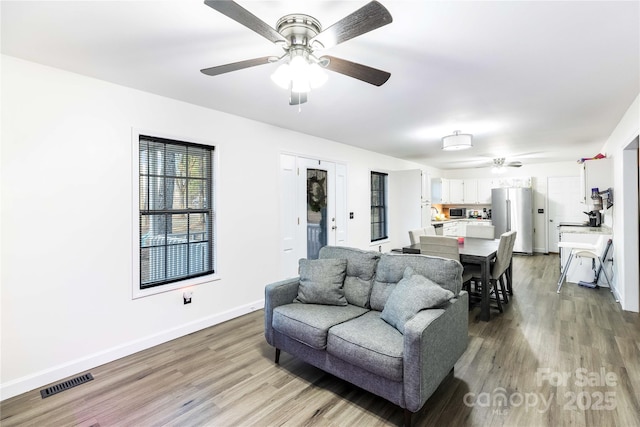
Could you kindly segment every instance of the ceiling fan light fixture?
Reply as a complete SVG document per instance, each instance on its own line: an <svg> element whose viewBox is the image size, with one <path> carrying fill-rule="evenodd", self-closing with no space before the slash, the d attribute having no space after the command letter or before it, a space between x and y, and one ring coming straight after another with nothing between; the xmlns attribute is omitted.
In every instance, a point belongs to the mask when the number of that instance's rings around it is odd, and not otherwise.
<svg viewBox="0 0 640 427"><path fill-rule="evenodd" d="M506 170L504 166L505 166L505 158L497 158L493 159L493 165L491 169L492 173L497 174L501 174L505 172Z"/></svg>
<svg viewBox="0 0 640 427"><path fill-rule="evenodd" d="M293 54L289 63L284 63L279 66L271 76L272 81L278 86L284 89L290 89L294 92L299 93L308 93L311 89L319 88L327 81L328 77L320 65L314 62L310 62L303 54Z"/></svg>
<svg viewBox="0 0 640 427"><path fill-rule="evenodd" d="M271 79L275 84L283 89L289 89L291 82L291 74L290 67L288 63L284 63L279 65L275 72L271 74Z"/></svg>
<svg viewBox="0 0 640 427"><path fill-rule="evenodd" d="M309 67L309 81L311 88L315 89L320 87L324 85L328 79L328 75L324 71L318 63L312 63Z"/></svg>
<svg viewBox="0 0 640 427"><path fill-rule="evenodd" d="M451 135L449 135L442 138L442 150L449 151L465 150L473 147L471 134L463 134L457 130Z"/></svg>

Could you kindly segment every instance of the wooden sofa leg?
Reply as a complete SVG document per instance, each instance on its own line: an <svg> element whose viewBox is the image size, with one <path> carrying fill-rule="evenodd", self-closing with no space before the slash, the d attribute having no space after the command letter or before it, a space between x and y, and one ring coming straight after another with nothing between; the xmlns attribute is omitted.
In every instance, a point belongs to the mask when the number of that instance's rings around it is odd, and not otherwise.
<svg viewBox="0 0 640 427"><path fill-rule="evenodd" d="M280 349L276 348L275 351L275 363L278 364L279 364L280 355L281 351Z"/></svg>
<svg viewBox="0 0 640 427"><path fill-rule="evenodd" d="M413 413L407 409L405 407L404 412L404 427L411 427L412 423L412 417Z"/></svg>

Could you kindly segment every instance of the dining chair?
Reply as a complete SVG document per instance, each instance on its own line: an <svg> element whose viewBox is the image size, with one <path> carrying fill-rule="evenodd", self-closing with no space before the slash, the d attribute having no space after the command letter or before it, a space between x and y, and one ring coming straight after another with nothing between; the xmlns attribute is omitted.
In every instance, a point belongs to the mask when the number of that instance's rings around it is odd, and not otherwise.
<svg viewBox="0 0 640 427"><path fill-rule="evenodd" d="M494 293L498 310L503 313L502 302L508 303L508 293L505 284L505 276L511 262L513 254L513 249L517 235L517 231L509 231L501 235L499 244L495 260L491 263L490 279L490 283L486 285L490 287L489 292ZM472 280L476 285L486 286L481 281L481 270L479 266L471 265L466 268L472 276Z"/></svg>
<svg viewBox="0 0 640 427"><path fill-rule="evenodd" d="M420 238L421 236L430 235L436 235L434 226L431 225L426 227L409 231L409 233L410 241L411 245L420 243Z"/></svg>
<svg viewBox="0 0 640 427"><path fill-rule="evenodd" d="M560 293L563 283L573 259L578 258L588 258L593 260L595 268L595 260L600 261L600 267L610 288L613 289L602 258L599 254L603 252L606 243L605 236L600 235L595 244L571 242L559 242L557 247L570 249L571 251L558 283L557 293ZM597 274L594 280L597 280Z"/></svg>
<svg viewBox="0 0 640 427"><path fill-rule="evenodd" d="M467 224L466 227L465 237L477 238L488 239L495 239L495 226L491 225L488 226L484 225L471 224Z"/></svg>
<svg viewBox="0 0 640 427"><path fill-rule="evenodd" d="M459 248L458 239L454 237L433 235L428 235L426 236L420 236L420 253L424 255L433 256L455 260L460 262ZM462 276L463 288L471 281L472 275L465 269Z"/></svg>

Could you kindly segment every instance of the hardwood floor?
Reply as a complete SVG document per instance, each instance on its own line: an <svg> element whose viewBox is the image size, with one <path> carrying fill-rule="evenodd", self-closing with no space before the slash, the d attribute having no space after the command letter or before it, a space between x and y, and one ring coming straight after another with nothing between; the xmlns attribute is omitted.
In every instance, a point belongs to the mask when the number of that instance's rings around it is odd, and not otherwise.
<svg viewBox="0 0 640 427"><path fill-rule="evenodd" d="M414 419L414 425L423 426L640 426L640 315L621 311L608 289L593 290L565 283L560 296L555 293L558 276L558 255L514 257L514 295L502 314L495 312L491 322L475 321L476 309L470 313L470 339L468 349L456 365L454 375L443 383ZM402 411L386 401L308 365L283 352L280 367L273 363L274 351L264 340L262 310L250 314L93 369L94 380L45 399L36 390L1 402L1 426L302 426L379 426L402 425Z"/></svg>

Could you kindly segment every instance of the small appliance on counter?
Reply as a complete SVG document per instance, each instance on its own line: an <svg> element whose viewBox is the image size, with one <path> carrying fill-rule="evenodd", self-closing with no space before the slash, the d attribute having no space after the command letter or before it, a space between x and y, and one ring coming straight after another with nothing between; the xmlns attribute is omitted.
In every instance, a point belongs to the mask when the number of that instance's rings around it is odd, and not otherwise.
<svg viewBox="0 0 640 427"><path fill-rule="evenodd" d="M607 202L608 208L612 206L611 188L605 191L600 192L598 188L592 188L592 192L591 196L592 202L592 210L588 212L584 212L589 218L588 222L590 227L600 227L602 224L602 220L603 200L602 195L604 194L607 198ZM608 204L611 203L611 206Z"/></svg>
<svg viewBox="0 0 640 427"><path fill-rule="evenodd" d="M459 218L463 219L467 217L466 209L464 208L450 208L449 211L449 218Z"/></svg>
<svg viewBox="0 0 640 427"><path fill-rule="evenodd" d="M477 210L469 210L468 212L467 210L468 216L469 218L474 219L481 218L481 212Z"/></svg>
<svg viewBox="0 0 640 427"><path fill-rule="evenodd" d="M588 212L583 212L588 215L589 219L589 226L592 227L600 227L602 224L602 215L600 211L593 210Z"/></svg>

